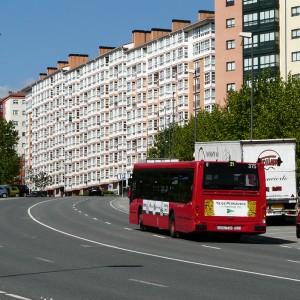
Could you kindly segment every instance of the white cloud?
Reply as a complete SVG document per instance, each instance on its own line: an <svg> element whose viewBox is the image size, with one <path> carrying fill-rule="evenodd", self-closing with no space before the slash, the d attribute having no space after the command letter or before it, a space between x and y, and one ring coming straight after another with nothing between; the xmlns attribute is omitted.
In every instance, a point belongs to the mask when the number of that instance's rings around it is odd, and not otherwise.
<svg viewBox="0 0 300 300"><path fill-rule="evenodd" d="M22 89L37 81L37 79L29 78L25 79L23 81L24 86L20 89Z"/></svg>
<svg viewBox="0 0 300 300"><path fill-rule="evenodd" d="M10 87L6 85L2 86L0 84L0 98L4 98L4 97L8 96L8 92L12 89Z"/></svg>

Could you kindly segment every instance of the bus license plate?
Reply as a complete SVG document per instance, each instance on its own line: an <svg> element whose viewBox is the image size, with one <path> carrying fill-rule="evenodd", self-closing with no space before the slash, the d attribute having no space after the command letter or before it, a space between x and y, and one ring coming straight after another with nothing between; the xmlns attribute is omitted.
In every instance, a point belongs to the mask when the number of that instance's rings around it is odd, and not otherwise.
<svg viewBox="0 0 300 300"><path fill-rule="evenodd" d="M233 230L233 226L217 226L217 229L220 230Z"/></svg>

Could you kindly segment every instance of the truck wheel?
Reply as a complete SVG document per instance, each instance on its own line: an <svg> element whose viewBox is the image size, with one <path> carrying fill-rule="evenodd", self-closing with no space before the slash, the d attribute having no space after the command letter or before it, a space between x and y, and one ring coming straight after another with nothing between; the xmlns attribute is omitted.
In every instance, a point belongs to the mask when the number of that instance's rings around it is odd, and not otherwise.
<svg viewBox="0 0 300 300"><path fill-rule="evenodd" d="M176 228L175 217L175 216L173 212L170 217L169 223L169 227L170 235L172 238L176 238L177 236Z"/></svg>

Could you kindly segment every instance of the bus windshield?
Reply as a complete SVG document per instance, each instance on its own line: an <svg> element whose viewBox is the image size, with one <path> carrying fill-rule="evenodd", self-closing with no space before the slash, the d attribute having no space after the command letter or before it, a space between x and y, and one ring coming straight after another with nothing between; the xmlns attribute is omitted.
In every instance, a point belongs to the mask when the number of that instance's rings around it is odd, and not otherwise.
<svg viewBox="0 0 300 300"><path fill-rule="evenodd" d="M209 189L242 190L259 190L258 169L257 164L236 164L235 162L223 163L209 162L204 163L204 171L202 187L204 189Z"/></svg>

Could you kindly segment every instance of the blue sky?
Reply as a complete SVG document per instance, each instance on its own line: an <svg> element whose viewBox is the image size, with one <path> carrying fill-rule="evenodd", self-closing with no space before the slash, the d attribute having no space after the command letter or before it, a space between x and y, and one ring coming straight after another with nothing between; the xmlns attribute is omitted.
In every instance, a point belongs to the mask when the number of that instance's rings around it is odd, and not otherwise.
<svg viewBox="0 0 300 300"><path fill-rule="evenodd" d="M162 28L171 29L171 23L172 19L190 20L192 23L197 21L198 10L214 10L214 0L153 0L149 1L143 0L7 0L1 0L0 11L0 97L5 97L8 91L17 91L38 80L40 73L45 73L48 67L57 67L57 61L68 61L68 54L88 54L90 59L97 57L99 46L120 46L131 41L131 30L151 30L151 28Z"/></svg>

